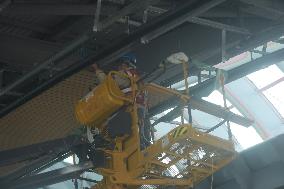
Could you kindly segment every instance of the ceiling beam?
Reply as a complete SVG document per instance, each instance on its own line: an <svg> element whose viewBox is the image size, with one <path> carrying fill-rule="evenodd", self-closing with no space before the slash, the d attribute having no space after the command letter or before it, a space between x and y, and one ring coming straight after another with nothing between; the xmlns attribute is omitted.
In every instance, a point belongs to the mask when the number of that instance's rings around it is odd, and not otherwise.
<svg viewBox="0 0 284 189"><path fill-rule="evenodd" d="M8 184L6 182L0 185L5 187L3 188L12 189L20 189L24 188L35 189L54 184L68 180L77 178L84 172L90 169L94 168L94 164L90 161L89 161L74 165L73 165L62 168L47 172L32 176L25 177L23 178Z"/></svg>
<svg viewBox="0 0 284 189"><path fill-rule="evenodd" d="M249 5L253 5L250 7L244 7L240 10L242 10L248 13L258 15L256 16L264 17L272 19L276 19L282 17L280 16L284 16L284 6L283 2L279 1L265 0L240 0L244 3Z"/></svg>
<svg viewBox="0 0 284 189"><path fill-rule="evenodd" d="M1 15L0 20L0 24L3 24L20 28L28 30L39 33L46 34L53 32L47 28L41 27L42 26L37 26L33 24L28 23L30 22L25 22L21 20L21 21L14 18L12 18L5 16Z"/></svg>
<svg viewBox="0 0 284 189"><path fill-rule="evenodd" d="M0 50L1 52L0 57L0 61L9 64L15 63L17 65L23 65L23 67L26 65L32 66L36 63L53 54L58 51L62 48L62 44L55 43L27 37L20 37L7 34L0 34ZM17 56L14 55L16 54Z"/></svg>
<svg viewBox="0 0 284 189"><path fill-rule="evenodd" d="M227 71L228 75L226 80L224 82L229 83L245 76L251 73L269 66L284 59L284 49L276 51L270 54L265 55L262 57L251 61L247 63ZM215 83L216 79L214 76L213 78L206 80L203 82L192 87L190 87L190 92L191 96L198 97L198 98L202 97L207 96L214 90L215 90ZM165 102L157 105L149 110L149 115L153 116L175 106L176 106L176 102L172 100ZM173 117L175 116L170 116Z"/></svg>
<svg viewBox="0 0 284 189"><path fill-rule="evenodd" d="M189 16L191 17L188 17L187 21L193 23L219 29L233 32L247 35L251 35L251 32L248 30L244 28L239 27L231 25L225 24L218 22L207 19L197 17L193 16ZM151 6L147 9L149 9L155 12L165 13L168 10L164 9ZM141 24L137 25L140 26Z"/></svg>
<svg viewBox="0 0 284 189"><path fill-rule="evenodd" d="M143 43L147 43L152 40L165 33L177 27L187 21L189 17L191 17L198 16L207 11L226 1L227 0L212 0L210 1L209 1L198 8L190 12L184 13L183 15L176 19L164 25L153 31L141 38L141 40Z"/></svg>
<svg viewBox="0 0 284 189"><path fill-rule="evenodd" d="M3 13L5 13L9 15L95 15L96 9L96 5L94 4L27 4L23 3L23 4L12 3L10 6L3 10ZM117 10L117 6L111 6L107 5L109 6L102 6L102 11L100 12L104 15L109 15L116 11Z"/></svg>
<svg viewBox="0 0 284 189"><path fill-rule="evenodd" d="M264 0L240 0L244 3L252 5L259 8L263 9L272 13L280 16L284 15L284 3L281 1Z"/></svg>
<svg viewBox="0 0 284 189"><path fill-rule="evenodd" d="M192 17L188 18L188 20L189 22L202 25L223 30L229 31L246 35L251 35L251 32L248 30L247 29L235 26L221 23L220 22L212 21L207 19L195 17Z"/></svg>
<svg viewBox="0 0 284 189"><path fill-rule="evenodd" d="M151 5L155 4L161 0L142 0L144 1L139 0L135 0L128 5L122 9L118 11L110 17L104 20L100 23L98 25L98 31L104 30L105 29L121 18L131 13L142 10L146 9L149 5Z"/></svg>
<svg viewBox="0 0 284 189"><path fill-rule="evenodd" d="M170 23L171 24L184 18L184 16L191 12L202 12L201 10L207 9L221 2L221 0L213 0L208 2L207 0L199 0L197 1L191 1L166 13L162 16L158 18L153 21L141 26L134 32L122 38L119 38L105 48L100 49L96 54L93 54L86 58L84 60L72 65L68 68L56 74L51 78L40 85L31 90L26 94L4 108L1 108L0 115L3 116L15 108L26 102L43 91L71 75L90 65L94 61L101 65L106 65L110 63L118 58L126 52L130 50L130 47L139 46L141 45L140 42L141 37L146 35L151 32ZM17 81L12 85L8 86L0 93L3 94L22 82ZM77 40L66 49L63 51L71 51L71 47L77 44L85 36L83 36ZM28 77L32 75L45 66L45 62L43 65L29 73L28 73ZM60 58L63 52L55 56ZM51 57L51 61L52 60L56 57ZM49 59L45 61L46 63ZM27 78L27 76L23 77Z"/></svg>
<svg viewBox="0 0 284 189"><path fill-rule="evenodd" d="M243 126L248 127L253 124L253 121L249 119L242 116L236 114L220 106L204 100L193 97L191 97L189 101L189 105L190 104L192 109L195 109L225 120L227 120ZM157 120L155 121L154 125L158 124L160 122L169 122L173 120L179 116L181 112L180 109L184 107L183 102L181 102L178 98L174 97L165 102L161 102L164 104L167 103L168 105L171 104L179 107L177 107L168 113ZM152 116L156 115L155 110L156 107L152 108L151 107L149 114Z"/></svg>
<svg viewBox="0 0 284 189"><path fill-rule="evenodd" d="M0 97L4 95L22 84L37 74L41 71L45 69L52 64L56 64L60 61L68 56L69 56L82 45L92 38L94 36L91 34L87 34L83 35L79 38L75 40L70 44L66 45L63 49L56 53L37 65L31 70L9 85L4 88L0 91Z"/></svg>
<svg viewBox="0 0 284 189"><path fill-rule="evenodd" d="M80 144L83 143L83 142L79 136L69 136L67 137L53 140L41 143L31 145L14 149L2 151L0 151L0 167L3 166L14 164L18 162L32 159L36 159L38 157L45 155L56 153L64 152L71 149L72 147Z"/></svg>

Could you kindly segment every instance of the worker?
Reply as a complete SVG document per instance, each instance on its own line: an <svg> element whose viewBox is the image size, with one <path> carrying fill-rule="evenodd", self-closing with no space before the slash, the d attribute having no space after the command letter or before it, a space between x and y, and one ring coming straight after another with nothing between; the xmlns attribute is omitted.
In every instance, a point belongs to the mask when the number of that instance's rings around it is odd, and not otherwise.
<svg viewBox="0 0 284 189"><path fill-rule="evenodd" d="M153 138L151 134L151 125L149 119L146 118L147 110L147 102L146 95L145 91L141 90L138 90L135 99L137 104L138 110L137 108L139 120L139 128L140 136L141 148L144 149L151 144L151 141ZM118 71L121 73L125 74L130 77L134 77L137 82L139 79L139 74L137 70L135 65L136 63L136 58L134 54L128 53L120 58L119 60L120 66L119 64ZM122 91L127 95L131 95L132 94L132 90L130 84L131 84L129 79L118 75L114 78ZM141 83L138 83L138 88L140 88Z"/></svg>
<svg viewBox="0 0 284 189"><path fill-rule="evenodd" d="M103 70L99 68L99 66L95 63L91 66L92 68L95 73L95 85L97 86L103 82L105 80L106 76L106 75ZM94 137L98 135L99 133L99 132L97 128L93 128L87 127L87 132L86 134L88 139L90 143L93 143L94 141ZM95 89L90 88L90 90L89 94L93 94L93 92L91 92Z"/></svg>

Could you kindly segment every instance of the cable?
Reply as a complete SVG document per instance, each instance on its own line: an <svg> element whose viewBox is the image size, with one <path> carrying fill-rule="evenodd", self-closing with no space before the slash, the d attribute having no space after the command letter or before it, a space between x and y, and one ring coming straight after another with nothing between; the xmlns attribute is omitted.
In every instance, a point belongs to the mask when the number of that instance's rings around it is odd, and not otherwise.
<svg viewBox="0 0 284 189"><path fill-rule="evenodd" d="M213 170L214 172L213 168L214 164L213 160L213 156L212 155L212 160L211 173L212 173L211 178L211 189L213 189L214 175L214 174Z"/></svg>
<svg viewBox="0 0 284 189"><path fill-rule="evenodd" d="M216 125L205 131L207 132L204 133L209 133L213 131L221 126L228 121L225 119Z"/></svg>

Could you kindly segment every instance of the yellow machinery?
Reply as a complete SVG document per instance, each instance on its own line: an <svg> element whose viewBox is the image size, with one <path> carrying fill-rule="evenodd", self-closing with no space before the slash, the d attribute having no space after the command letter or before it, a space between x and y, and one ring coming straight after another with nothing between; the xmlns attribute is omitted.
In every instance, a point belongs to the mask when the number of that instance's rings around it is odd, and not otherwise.
<svg viewBox="0 0 284 189"><path fill-rule="evenodd" d="M230 162L236 154L232 140L226 140L204 133L193 128L188 124L182 124L160 139L154 142L146 148L142 149L140 143L141 138L139 132L139 115L138 117L139 104L136 103L135 98L139 91L143 90L148 92L150 104L174 96L178 97L181 101L186 102L190 100L189 96L178 93L177 91L151 84L147 84L142 88L138 89L135 78L132 78L125 75L119 75L122 77L127 77L131 82L131 86L132 90L131 95L122 93L115 81L113 75L120 74L112 71L107 77L105 81L79 102L76 107L76 115L78 120L83 124L99 129L105 139L113 144L113 148L99 148L104 154L105 164L101 167L94 170L96 173L103 175L103 180L92 188L112 189L110 188L157 188L167 186L174 186L178 188L192 187L206 178ZM109 118L114 116L118 110L128 112L131 118L131 134L127 134L114 137L109 137L105 130L108 124ZM117 129L123 128L123 124L117 123Z"/></svg>

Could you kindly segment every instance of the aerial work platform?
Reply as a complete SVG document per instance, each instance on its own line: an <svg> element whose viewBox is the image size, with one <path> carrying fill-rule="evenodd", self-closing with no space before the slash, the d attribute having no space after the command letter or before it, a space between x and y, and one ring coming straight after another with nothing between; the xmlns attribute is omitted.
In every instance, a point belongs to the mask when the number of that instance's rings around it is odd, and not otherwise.
<svg viewBox="0 0 284 189"><path fill-rule="evenodd" d="M181 125L160 139L146 150L142 152L144 155L145 171L143 176L149 179L165 179L169 183L174 183L174 185L184 185L193 186L206 178L233 160L236 154L232 142L201 132L191 127L191 125Z"/></svg>
<svg viewBox="0 0 284 189"><path fill-rule="evenodd" d="M116 84L113 75L117 73L113 72L108 76L104 82L79 102L76 108L76 114L78 119L81 123L91 127L95 127L101 131L101 136L105 138L113 147L102 148L98 149L104 153L104 165L95 169L96 173L103 175L103 180L92 188L102 188L106 189L117 188L159 188L167 186L175 186L176 188L193 187L233 160L236 154L232 140L225 140L200 131L194 128L189 124L183 124L175 128L157 141L152 141L150 145L145 148L141 148L140 142L141 138L141 133L140 118L138 114L139 107L134 99L139 90L143 90L147 93L150 107L156 104L169 99L173 96L177 98L183 103L187 103L190 99L189 95L182 94L175 90L163 87L153 84L147 84L143 87L139 89L134 79L130 77L132 91L131 95L122 93ZM129 114L131 118L131 132L122 136L110 138L102 132L108 127L109 116L115 116L117 110L122 110ZM118 121L115 128L121 129L124 127ZM111 101L116 103L108 105ZM100 112L100 114L94 114L94 112ZM99 98L101 102L97 102Z"/></svg>

